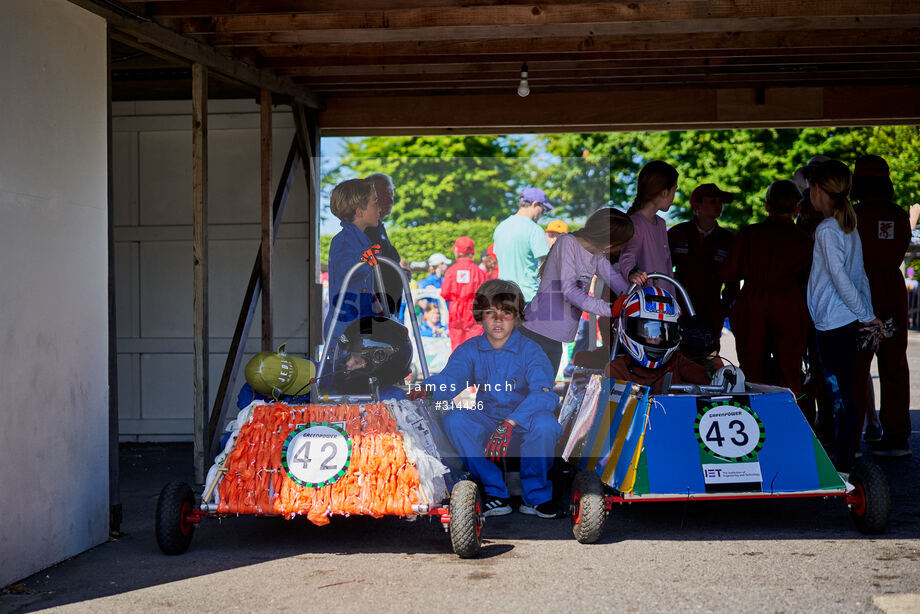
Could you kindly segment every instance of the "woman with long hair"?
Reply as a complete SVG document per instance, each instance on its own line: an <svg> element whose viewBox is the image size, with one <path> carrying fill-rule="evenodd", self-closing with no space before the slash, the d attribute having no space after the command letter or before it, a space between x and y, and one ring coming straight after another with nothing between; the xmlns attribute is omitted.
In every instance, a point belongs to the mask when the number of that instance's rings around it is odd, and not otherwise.
<svg viewBox="0 0 920 614"><path fill-rule="evenodd" d="M857 215L849 199L851 176L849 168L838 160L828 160L814 167L810 172L809 184L812 204L824 217L816 228L813 256L807 291L808 308L815 325L819 355L824 369L825 386L834 406L836 418L836 466L839 471L848 472L853 464L859 443L857 420L858 413L854 385L854 367L858 326L882 326L873 311L868 281L864 269L861 240L856 230Z"/></svg>
<svg viewBox="0 0 920 614"><path fill-rule="evenodd" d="M633 235L633 223L625 213L613 208L602 208L591 214L582 229L559 236L539 270L539 288L534 298L526 307L521 332L538 343L547 355L554 373L557 372L563 349L561 344L574 341L582 311L610 317L612 308L611 303L589 295L588 291L594 274L600 276L617 295L627 290L627 282L615 272L610 262L610 256L616 256L622 247ZM642 285L647 279L643 272L635 272L629 280Z"/></svg>
<svg viewBox="0 0 920 614"><path fill-rule="evenodd" d="M622 279L627 282L635 271L673 275L673 270L665 220L658 213L667 211L673 202L676 191L679 174L674 167L660 160L654 160L647 163L641 170L637 179L637 192L633 203L627 212L633 222L635 231L633 236L623 249L619 262ZM671 285L665 282L660 286L673 293Z"/></svg>

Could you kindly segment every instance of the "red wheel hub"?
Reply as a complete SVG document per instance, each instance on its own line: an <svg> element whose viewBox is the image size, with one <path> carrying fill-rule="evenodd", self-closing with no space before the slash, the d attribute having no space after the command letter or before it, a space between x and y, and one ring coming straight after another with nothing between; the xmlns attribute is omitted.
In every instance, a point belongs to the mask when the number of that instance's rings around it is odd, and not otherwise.
<svg viewBox="0 0 920 614"><path fill-rule="evenodd" d="M866 499L864 487L861 483L854 483L854 489L848 498L848 502L852 507L853 512L858 516L863 516L866 511Z"/></svg>
<svg viewBox="0 0 920 614"><path fill-rule="evenodd" d="M571 512L574 524L580 524L580 497L581 499L580 491L576 490L573 493L573 500L571 506Z"/></svg>
<svg viewBox="0 0 920 614"><path fill-rule="evenodd" d="M187 518L192 510L192 504L187 501L183 503L183 505L180 514L180 530L183 535L189 535L192 529L192 525Z"/></svg>

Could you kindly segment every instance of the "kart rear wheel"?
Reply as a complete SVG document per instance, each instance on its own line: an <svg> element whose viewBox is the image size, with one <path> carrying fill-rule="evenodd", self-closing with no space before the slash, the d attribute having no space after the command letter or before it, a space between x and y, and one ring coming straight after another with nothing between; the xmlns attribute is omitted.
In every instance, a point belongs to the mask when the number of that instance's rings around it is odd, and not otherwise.
<svg viewBox="0 0 920 614"><path fill-rule="evenodd" d="M461 558L474 558L480 553L482 543L481 535L484 518L482 514L482 505L478 487L473 481L463 480L456 483L452 489L449 507L450 513L450 521L449 530L453 551Z"/></svg>
<svg viewBox="0 0 920 614"><path fill-rule="evenodd" d="M578 542L584 544L597 542L603 533L606 516L603 489L599 476L595 472L581 471L575 477L572 488L571 513L573 535Z"/></svg>
<svg viewBox="0 0 920 614"><path fill-rule="evenodd" d="M194 510L195 498L192 489L187 483L180 481L173 481L165 486L161 492L157 504L155 529L157 542L161 550L167 555L176 555L184 553L189 547L194 531L195 525L186 520L186 516Z"/></svg>
<svg viewBox="0 0 920 614"><path fill-rule="evenodd" d="M891 504L889 487L886 476L878 465L865 459L859 459L853 467L848 480L854 487L853 500L850 504L851 515L858 530L868 534L876 534L882 532L887 526L890 515Z"/></svg>

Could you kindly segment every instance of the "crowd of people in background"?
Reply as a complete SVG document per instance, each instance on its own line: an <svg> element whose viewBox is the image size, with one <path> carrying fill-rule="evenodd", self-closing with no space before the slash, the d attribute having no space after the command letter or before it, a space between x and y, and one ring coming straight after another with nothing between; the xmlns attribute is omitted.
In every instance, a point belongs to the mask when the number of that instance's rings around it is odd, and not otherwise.
<svg viewBox="0 0 920 614"><path fill-rule="evenodd" d="M877 357L881 393L880 432L874 431L869 445L874 455L909 456L909 371L907 363L908 289L917 285L914 269L901 270L910 243L920 244L920 204L906 210L896 203L887 163L879 156L867 155L857 159L853 170L839 161L816 155L790 179L779 178L763 190L764 221L732 231L719 225L719 217L739 196L710 183L696 186L690 194L691 219L668 229L666 216L678 190L679 172L664 160L647 162L637 177L636 197L626 213L610 206L598 209L574 232L560 219L543 228L537 222L555 208L540 187L522 189L515 212L496 226L492 244L479 251L470 236L456 237L452 259L439 252L428 257L429 274L417 287L437 292L448 305L447 326L435 301L420 301L422 335L448 337L455 353L477 338L491 338L475 303L485 282L504 279L518 287L522 299L514 330L544 354L551 374L560 372L565 343L581 344L582 363L606 369L608 375L640 382L667 363L677 376L687 367L707 375L724 363L717 354L724 324L734 333L739 364L748 381L789 387L822 442L835 451L837 466L845 471L859 454L866 415L875 416L869 364ZM386 174L340 182L331 193L331 209L343 228L332 240L329 256L329 313L343 292L345 306L337 320L327 316L324 326L333 330L333 343L347 323L361 316L402 313L400 274L383 266L385 293L375 293L372 267L359 268L345 288L344 277L355 262L371 262L377 254L402 263L383 226L395 198L393 182ZM657 288L629 308L632 314L655 309L660 296L679 296L679 290L668 282L648 279L653 272L675 277L686 291L698 315L692 322L681 317L683 342L661 353L627 354L616 359L583 343L589 314L598 317L600 336L609 344L614 335L626 344L635 339L616 327L628 288ZM663 326L642 334L680 337L673 328ZM659 320L677 322L680 309L659 313ZM605 291L594 292L599 279Z"/></svg>

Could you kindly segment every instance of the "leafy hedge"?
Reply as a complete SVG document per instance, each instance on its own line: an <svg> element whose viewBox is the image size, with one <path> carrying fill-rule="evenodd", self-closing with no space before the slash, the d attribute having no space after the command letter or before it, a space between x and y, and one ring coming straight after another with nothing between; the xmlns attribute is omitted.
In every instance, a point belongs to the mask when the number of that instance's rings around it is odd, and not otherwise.
<svg viewBox="0 0 920 614"><path fill-rule="evenodd" d="M439 252L453 260L452 247L456 238L465 235L473 239L477 250L476 258L477 262L481 252L492 243L492 235L500 220L475 220L445 221L413 227L395 227L387 229L390 239L399 252L401 257L411 262L418 261L426 261L434 253ZM324 262L328 259L329 247L332 235L322 235L321 240L321 256Z"/></svg>

